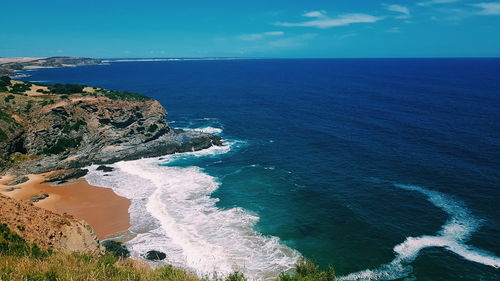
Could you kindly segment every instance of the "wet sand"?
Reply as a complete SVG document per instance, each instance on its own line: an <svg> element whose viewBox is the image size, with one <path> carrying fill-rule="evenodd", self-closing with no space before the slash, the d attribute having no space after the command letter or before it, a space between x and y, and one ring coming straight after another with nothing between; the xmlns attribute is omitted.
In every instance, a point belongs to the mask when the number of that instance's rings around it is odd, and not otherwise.
<svg viewBox="0 0 500 281"><path fill-rule="evenodd" d="M14 186L6 186L6 184L14 178L7 176L0 178L0 193L19 200L29 200L36 195L47 194L50 196L33 204L34 205L60 214L67 213L78 219L84 220L92 226L99 239L114 237L126 232L130 226L130 219L128 211L130 204L130 200L116 195L112 189L92 186L83 178L77 179L61 185L55 185L51 183L43 183L51 173L36 175L27 175L30 180L24 183Z"/></svg>

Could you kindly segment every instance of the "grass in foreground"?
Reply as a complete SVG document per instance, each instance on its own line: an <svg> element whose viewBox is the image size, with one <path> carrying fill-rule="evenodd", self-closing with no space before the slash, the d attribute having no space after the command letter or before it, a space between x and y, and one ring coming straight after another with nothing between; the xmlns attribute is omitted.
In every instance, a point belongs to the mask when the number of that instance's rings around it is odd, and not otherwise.
<svg viewBox="0 0 500 281"><path fill-rule="evenodd" d="M66 253L55 251L44 251L35 246L28 243L15 233L9 230L6 225L0 225L0 281L161 281L248 281L243 274L236 272L224 278L215 277L200 278L184 270L170 266L166 266L154 269L138 261L120 258L110 252L102 256L97 256L81 253ZM275 281L336 281L334 272L332 268L322 272L316 264L304 259L297 264L295 272L291 274L281 274Z"/></svg>

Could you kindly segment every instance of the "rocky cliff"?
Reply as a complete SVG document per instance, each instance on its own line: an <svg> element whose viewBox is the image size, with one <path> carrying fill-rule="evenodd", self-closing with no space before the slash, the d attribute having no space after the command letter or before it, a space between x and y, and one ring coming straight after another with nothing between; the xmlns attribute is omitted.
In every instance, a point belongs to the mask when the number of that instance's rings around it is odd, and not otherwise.
<svg viewBox="0 0 500 281"><path fill-rule="evenodd" d="M214 145L221 145L221 138L212 135L188 131L176 130L170 127L165 120L167 113L158 101L133 93L113 91L99 88L76 85L57 85L46 86L16 81L8 81L2 90L0 85L0 171L16 174L39 173L59 169L79 168L94 163L110 163L116 161L158 156L172 153L204 149Z"/></svg>

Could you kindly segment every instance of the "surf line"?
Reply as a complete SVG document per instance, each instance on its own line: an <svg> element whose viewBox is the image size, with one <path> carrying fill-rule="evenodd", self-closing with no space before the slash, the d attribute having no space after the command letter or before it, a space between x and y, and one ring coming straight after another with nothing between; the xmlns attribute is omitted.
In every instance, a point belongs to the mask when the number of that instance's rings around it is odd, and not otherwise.
<svg viewBox="0 0 500 281"><path fill-rule="evenodd" d="M500 268L500 259L493 254L483 250L464 244L480 226L480 221L472 215L462 202L457 201L440 192L427 189L419 186L409 185L395 184L396 187L406 190L418 192L425 196L428 201L448 214L449 218L436 235L425 235L417 237L407 237L403 243L396 245L393 249L396 256L391 262L384 264L373 270L369 269L349 274L338 278L339 281L360 280L392 280L405 277L412 273L412 268L410 264L416 259L422 249L430 247L441 247L458 255L469 261L475 262L496 268Z"/></svg>

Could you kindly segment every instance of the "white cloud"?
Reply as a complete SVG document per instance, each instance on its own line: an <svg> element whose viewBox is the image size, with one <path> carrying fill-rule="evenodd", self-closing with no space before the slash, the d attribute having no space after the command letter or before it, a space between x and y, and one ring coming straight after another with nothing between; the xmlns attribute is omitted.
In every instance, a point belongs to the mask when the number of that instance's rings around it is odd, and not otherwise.
<svg viewBox="0 0 500 281"><path fill-rule="evenodd" d="M418 1L417 5L424 6L429 6L437 4L446 4L461 1L459 0L429 0L431 1L419 2Z"/></svg>
<svg viewBox="0 0 500 281"><path fill-rule="evenodd" d="M405 19L410 18L411 15L410 12L409 8L406 7L401 5L391 4L393 5L387 5L385 6L387 10L398 13L402 14L398 16L396 16L396 18Z"/></svg>
<svg viewBox="0 0 500 281"><path fill-rule="evenodd" d="M252 41L262 39L268 37L280 36L284 35L284 32L280 31L270 31L272 32L268 32L249 34L245 34L241 36L240 37L241 40L250 41Z"/></svg>
<svg viewBox="0 0 500 281"><path fill-rule="evenodd" d="M344 26L356 23L371 23L376 22L384 18L366 14L356 13L346 14L342 14L334 18L328 17L324 11L314 11L303 14L304 17L314 18L315 19L302 22L281 22L275 23L275 25L289 27L293 27L297 26L304 27L329 28L333 27Z"/></svg>
<svg viewBox="0 0 500 281"><path fill-rule="evenodd" d="M326 12L324 11L313 11L303 14L304 17L321 17L325 16Z"/></svg>
<svg viewBox="0 0 500 281"><path fill-rule="evenodd" d="M492 3L484 3L472 4L472 6L477 7L483 9L476 14L483 15L500 15L500 2L496 2Z"/></svg>

